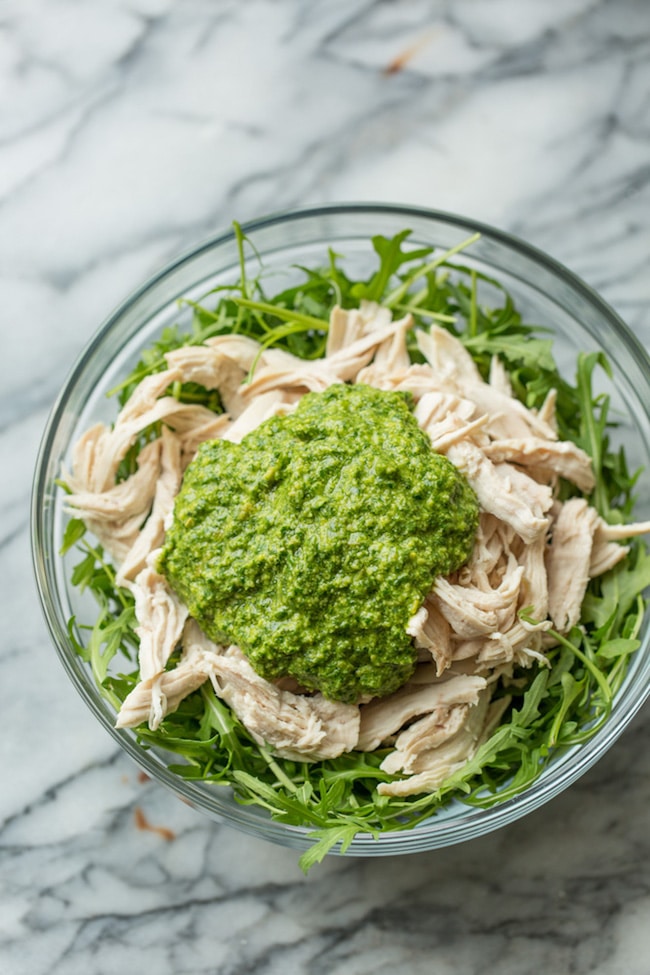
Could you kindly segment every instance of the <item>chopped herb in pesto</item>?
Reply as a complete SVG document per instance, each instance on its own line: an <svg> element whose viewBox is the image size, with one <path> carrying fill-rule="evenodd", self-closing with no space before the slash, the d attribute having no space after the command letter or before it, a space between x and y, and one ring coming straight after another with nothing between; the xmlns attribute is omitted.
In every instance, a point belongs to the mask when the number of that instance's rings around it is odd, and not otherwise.
<svg viewBox="0 0 650 975"><path fill-rule="evenodd" d="M216 641L238 643L254 667L266 680L289 676L335 700L353 701L365 694L380 696L396 690L413 672L417 654L406 631L408 620L418 609L437 575L448 574L462 565L471 554L478 522L478 501L466 481L448 460L434 452L411 412L405 394L337 383L324 392L305 395L292 415L271 418L236 444L221 440L204 443L186 473L159 565L205 631Z"/></svg>

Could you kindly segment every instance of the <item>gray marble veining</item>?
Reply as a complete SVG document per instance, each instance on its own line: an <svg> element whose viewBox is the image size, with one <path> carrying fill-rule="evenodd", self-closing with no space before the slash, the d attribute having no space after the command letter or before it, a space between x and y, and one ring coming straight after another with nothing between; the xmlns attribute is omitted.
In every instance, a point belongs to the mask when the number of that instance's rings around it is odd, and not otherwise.
<svg viewBox="0 0 650 975"><path fill-rule="evenodd" d="M567 793L508 829L457 847L412 857L366 860L329 858L305 879L293 853L210 823L137 773L79 701L54 655L38 608L28 552L28 501L37 445L51 404L75 356L113 306L151 272L182 250L230 223L295 205L340 200L375 200L418 204L469 214L515 232L567 263L610 301L647 346L650 339L650 7L645 0L333 0L318 5L292 0L5 0L0 6L0 272L3 382L0 389L2 614L0 657L3 733L0 739L0 972L4 975L111 975L116 972L377 975L400 969L413 975L576 973L580 975L650 974L650 769L647 709L599 764ZM168 833L137 830L137 811Z"/></svg>

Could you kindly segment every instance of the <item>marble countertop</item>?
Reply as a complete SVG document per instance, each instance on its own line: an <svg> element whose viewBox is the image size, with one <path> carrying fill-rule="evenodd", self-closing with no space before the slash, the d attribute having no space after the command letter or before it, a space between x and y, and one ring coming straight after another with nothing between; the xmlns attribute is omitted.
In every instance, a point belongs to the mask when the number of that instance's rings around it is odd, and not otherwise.
<svg viewBox="0 0 650 975"><path fill-rule="evenodd" d="M319 4L288 0L5 0L0 6L0 275L3 353L0 491L3 631L0 653L3 734L0 739L0 966L1 975L109 975L120 972L329 975L528 973L650 974L650 713L646 709L597 767L550 804L506 829L460 846L411 857L365 860L331 857L304 878L294 853L213 824L143 777L95 721L68 680L51 646L38 605L28 550L28 503L36 451L49 409L71 362L109 311L143 278L193 243L231 224L291 206L327 201L370 200L419 204L475 216L523 236L563 261L603 294L647 345L650 336L650 7L645 0L335 0ZM170 834L137 830L137 811Z"/></svg>

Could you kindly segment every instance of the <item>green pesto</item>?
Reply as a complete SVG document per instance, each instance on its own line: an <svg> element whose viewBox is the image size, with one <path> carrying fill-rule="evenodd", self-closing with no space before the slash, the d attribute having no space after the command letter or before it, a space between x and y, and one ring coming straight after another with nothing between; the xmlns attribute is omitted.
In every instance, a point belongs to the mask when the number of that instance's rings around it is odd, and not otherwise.
<svg viewBox="0 0 650 975"><path fill-rule="evenodd" d="M187 469L159 566L205 631L215 641L239 644L258 673L270 680L290 675L308 689L318 690L331 699L354 702L360 695L386 695L405 683L415 667L416 653L406 629L409 618L417 611L437 575L446 575L461 566L471 554L478 522L478 504L471 487L447 459L435 453L412 414L408 395L337 383L324 392L305 395L292 415L267 420L237 444L221 440L204 443Z"/></svg>

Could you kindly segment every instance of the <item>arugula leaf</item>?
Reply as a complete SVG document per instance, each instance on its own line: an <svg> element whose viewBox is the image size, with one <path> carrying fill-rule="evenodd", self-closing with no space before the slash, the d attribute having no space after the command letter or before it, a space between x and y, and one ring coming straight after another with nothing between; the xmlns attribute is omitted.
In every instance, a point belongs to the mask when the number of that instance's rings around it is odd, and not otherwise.
<svg viewBox="0 0 650 975"><path fill-rule="evenodd" d="M607 641L600 646L598 650L598 655L606 659L613 659L633 653L640 647L641 643L638 639L625 638L621 637Z"/></svg>
<svg viewBox="0 0 650 975"><path fill-rule="evenodd" d="M548 680L548 670L541 670L535 677L527 693L524 698L523 706L519 711L514 710L512 714L512 726L525 728L532 724L540 715L540 704L546 693Z"/></svg>
<svg viewBox="0 0 650 975"><path fill-rule="evenodd" d="M308 834L310 839L315 840L312 846L300 857L299 864L305 875L317 863L321 862L332 849L339 844L339 853L344 855L358 831L356 824L347 824L339 827L332 827L322 830L316 830Z"/></svg>
<svg viewBox="0 0 650 975"><path fill-rule="evenodd" d="M134 605L127 605L117 617L111 617L106 606L102 609L92 629L87 648L89 659L97 685L103 686L107 678L109 664L122 645L125 632L133 628L136 622ZM114 702L114 697L111 693L110 699Z"/></svg>
<svg viewBox="0 0 650 975"><path fill-rule="evenodd" d="M411 234L411 230L404 230L389 239L381 235L373 236L372 241L373 247L380 259L380 264L378 269L367 282L358 282L351 287L351 296L358 301L365 299L371 301L380 301L386 290L392 278L398 271L402 265L428 256L432 251L431 246L408 251L403 250L402 245Z"/></svg>
<svg viewBox="0 0 650 975"><path fill-rule="evenodd" d="M636 544L633 549L632 555L605 574L599 581L598 587L594 586L587 594L583 603L582 615L585 622L594 624L597 628L602 627L607 623L614 632L619 628L639 594L650 585L650 556L644 546Z"/></svg>
<svg viewBox="0 0 650 975"><path fill-rule="evenodd" d="M490 356L496 355L502 358L506 364L513 366L526 366L536 371L540 369L551 370L555 367L552 355L552 340L528 338L524 341L518 335L506 334L481 333L464 339L464 344L470 351L481 355Z"/></svg>
<svg viewBox="0 0 650 975"><path fill-rule="evenodd" d="M63 556L81 540L85 534L86 530L85 522L78 518L71 518L68 522L65 529L61 546L58 553Z"/></svg>

